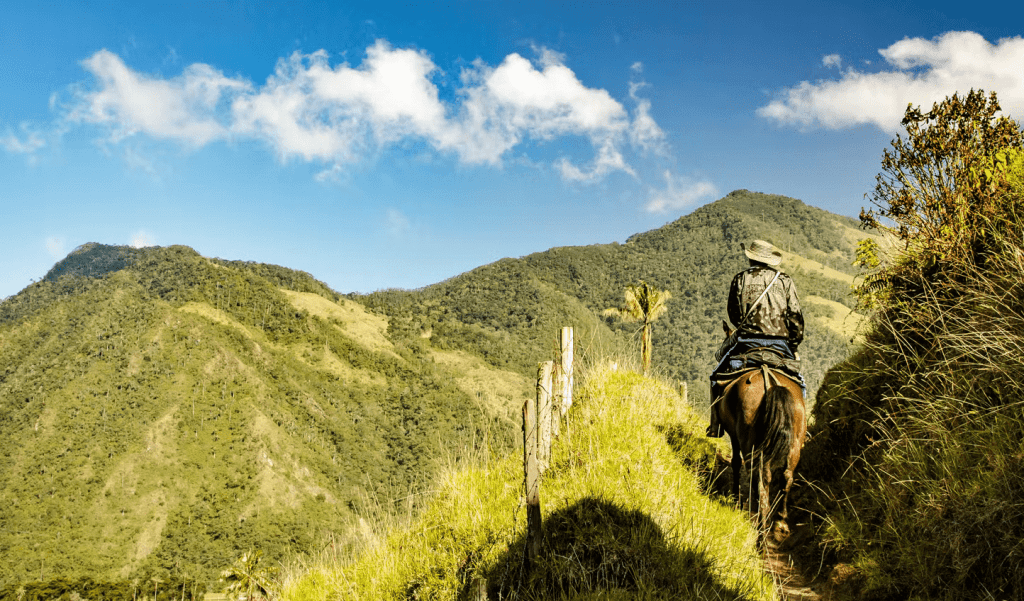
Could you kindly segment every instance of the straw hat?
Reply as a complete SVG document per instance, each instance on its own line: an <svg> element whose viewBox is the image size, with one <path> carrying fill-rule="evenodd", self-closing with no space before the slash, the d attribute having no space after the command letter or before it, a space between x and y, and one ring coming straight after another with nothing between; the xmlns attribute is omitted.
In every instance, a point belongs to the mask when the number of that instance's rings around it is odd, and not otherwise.
<svg viewBox="0 0 1024 601"><path fill-rule="evenodd" d="M761 240L755 240L750 243L749 247L745 246L741 243L741 248L743 248L745 255L751 260L766 264L772 266L778 266L782 261L782 256L781 252L768 242Z"/></svg>

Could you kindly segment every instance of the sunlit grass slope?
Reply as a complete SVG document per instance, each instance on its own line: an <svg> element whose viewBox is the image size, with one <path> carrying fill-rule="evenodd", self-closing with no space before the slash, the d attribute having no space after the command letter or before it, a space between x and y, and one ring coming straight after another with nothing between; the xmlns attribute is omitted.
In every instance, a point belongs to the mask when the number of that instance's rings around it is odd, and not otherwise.
<svg viewBox="0 0 1024 601"><path fill-rule="evenodd" d="M368 536L364 551L342 561L329 559L285 580L282 601L318 601L327 599L472 599L485 586L490 599L652 599L656 598L747 599L776 598L772 581L762 573L755 549L755 533L744 515L702 493L701 476L713 463L716 447L702 436L703 423L669 385L635 374L602 368L591 373L565 423L540 489L546 547L532 573L525 573L523 563L526 512L523 503L523 471L521 453L480 461L471 468L451 469L439 481L432 501L415 520Z"/></svg>

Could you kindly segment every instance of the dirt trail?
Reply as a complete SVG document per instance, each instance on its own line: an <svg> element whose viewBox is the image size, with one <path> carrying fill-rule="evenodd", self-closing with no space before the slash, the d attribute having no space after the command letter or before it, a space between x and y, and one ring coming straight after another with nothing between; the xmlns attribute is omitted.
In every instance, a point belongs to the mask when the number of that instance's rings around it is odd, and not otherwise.
<svg viewBox="0 0 1024 601"><path fill-rule="evenodd" d="M764 569L773 575L780 586L783 599L795 601L816 601L829 599L830 595L825 595L827 582L821 575L815 573L816 566L802 566L800 556L797 552L807 536L799 525L792 536L781 544L770 543L764 551L763 561Z"/></svg>
<svg viewBox="0 0 1024 601"><path fill-rule="evenodd" d="M834 597L832 584L827 573L822 573L822 567L818 561L810 561L816 555L811 547L815 545L812 526L801 524L797 517L789 537L779 543L770 538L763 553L763 566L765 571L773 575L781 590L781 598L787 601L832 601ZM719 453L709 487L722 495L728 495L731 478L731 465L728 459ZM791 502L791 518L800 513Z"/></svg>

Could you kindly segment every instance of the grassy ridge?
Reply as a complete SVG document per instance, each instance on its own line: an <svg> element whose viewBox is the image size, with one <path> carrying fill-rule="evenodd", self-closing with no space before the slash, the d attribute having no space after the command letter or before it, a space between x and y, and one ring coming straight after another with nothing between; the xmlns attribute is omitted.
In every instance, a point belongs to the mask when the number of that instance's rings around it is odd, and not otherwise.
<svg viewBox="0 0 1024 601"><path fill-rule="evenodd" d="M409 522L368 534L364 550L343 558L326 557L322 563L296 572L283 584L283 601L311 601L325 599L463 599L484 585L492 598L549 599L774 598L773 582L762 573L754 547L755 533L744 514L703 494L698 473L714 460L715 447L703 437L703 423L669 386L633 373L600 368L590 373L565 424L540 490L546 541L545 550L531 574L523 573L525 511L522 505L522 453L482 459L472 467L451 470L442 478L424 512Z"/></svg>

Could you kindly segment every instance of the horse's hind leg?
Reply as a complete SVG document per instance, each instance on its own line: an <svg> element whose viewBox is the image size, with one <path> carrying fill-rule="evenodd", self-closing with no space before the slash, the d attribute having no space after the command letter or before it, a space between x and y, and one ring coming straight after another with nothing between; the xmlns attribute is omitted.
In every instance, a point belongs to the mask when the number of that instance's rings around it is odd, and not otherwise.
<svg viewBox="0 0 1024 601"><path fill-rule="evenodd" d="M742 453L737 442L732 441L732 458L731 462L732 468L732 495L737 504L741 504L740 489L740 485L743 469L743 460ZM736 438L733 434L730 438Z"/></svg>
<svg viewBox="0 0 1024 601"><path fill-rule="evenodd" d="M788 520L788 496L794 480L794 472L799 461L800 455L800 450L799 447L792 451L787 459L786 467L783 474L784 482L784 487L782 493L782 503L780 516L783 521ZM788 534L788 525L785 526Z"/></svg>
<svg viewBox="0 0 1024 601"><path fill-rule="evenodd" d="M771 506L770 499L771 477L772 477L770 465L766 463L763 456L758 458L757 467L759 484L758 489L758 520L759 538L768 532L768 528L771 523Z"/></svg>
<svg viewBox="0 0 1024 601"><path fill-rule="evenodd" d="M788 522L788 508L787 510L788 494L793 482L793 470L787 466L783 474L784 484L781 494L781 508L778 514L778 518L773 522L773 536L780 542L789 536L791 532Z"/></svg>
<svg viewBox="0 0 1024 601"><path fill-rule="evenodd" d="M788 467L783 473L784 482L784 486L782 498L782 505L780 514L779 514L782 520L788 519L788 496L793 483L794 476L792 468Z"/></svg>

